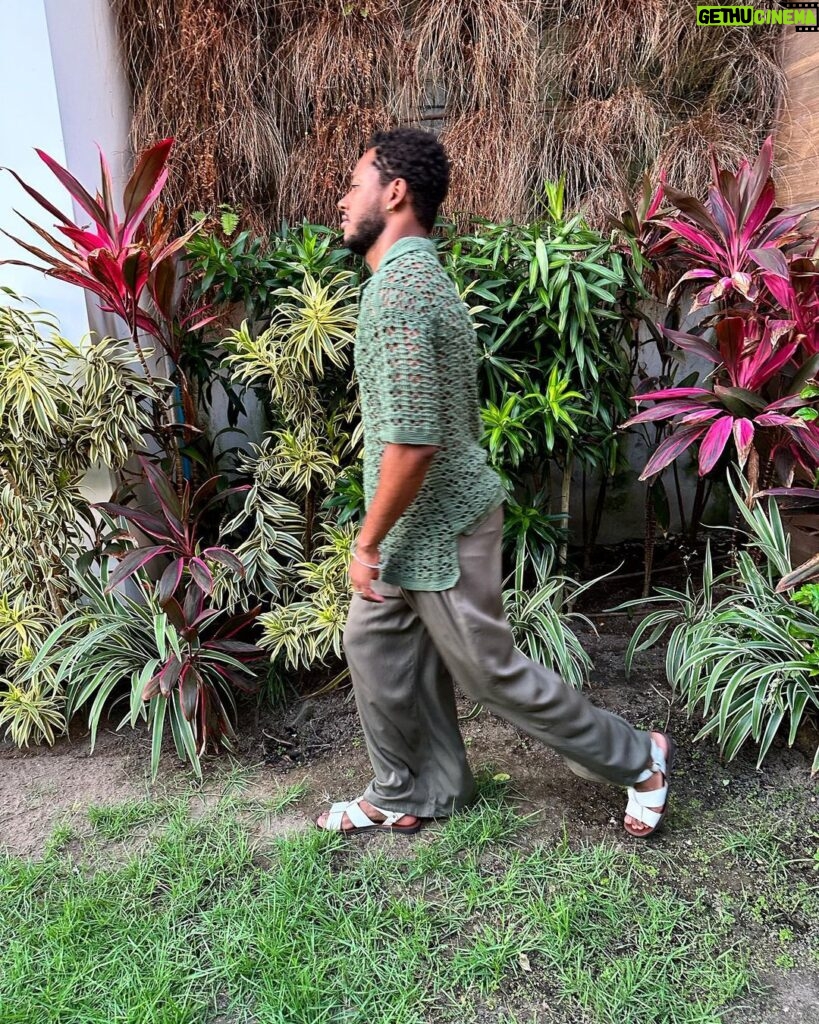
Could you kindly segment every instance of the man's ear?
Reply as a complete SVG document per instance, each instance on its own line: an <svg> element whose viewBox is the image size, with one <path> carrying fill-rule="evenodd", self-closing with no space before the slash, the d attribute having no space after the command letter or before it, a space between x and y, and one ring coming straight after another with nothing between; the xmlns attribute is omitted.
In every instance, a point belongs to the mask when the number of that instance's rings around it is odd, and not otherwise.
<svg viewBox="0 0 819 1024"><path fill-rule="evenodd" d="M406 181L402 178L398 178L391 180L387 194L387 205L392 208L395 209L402 205L408 198L408 190Z"/></svg>

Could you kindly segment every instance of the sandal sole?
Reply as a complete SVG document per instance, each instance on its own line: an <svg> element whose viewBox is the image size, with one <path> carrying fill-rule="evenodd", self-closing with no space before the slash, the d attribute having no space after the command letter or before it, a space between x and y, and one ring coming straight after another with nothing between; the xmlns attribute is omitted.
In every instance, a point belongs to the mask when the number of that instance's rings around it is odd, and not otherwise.
<svg viewBox="0 0 819 1024"><path fill-rule="evenodd" d="M651 830L640 832L634 832L624 823L624 831L634 839L646 839L656 834L663 826L669 809L671 790L671 780L676 752L676 744L671 734L662 733L668 744L668 750L666 754L666 784L668 788L664 808L656 825Z"/></svg>
<svg viewBox="0 0 819 1024"><path fill-rule="evenodd" d="M423 825L419 820L415 825L405 826L385 826L382 824L374 824L370 826L361 826L348 829L329 829L324 826L319 825L316 819L315 824L319 830L347 836L353 836L375 832L382 832L408 836L416 834L422 829Z"/></svg>

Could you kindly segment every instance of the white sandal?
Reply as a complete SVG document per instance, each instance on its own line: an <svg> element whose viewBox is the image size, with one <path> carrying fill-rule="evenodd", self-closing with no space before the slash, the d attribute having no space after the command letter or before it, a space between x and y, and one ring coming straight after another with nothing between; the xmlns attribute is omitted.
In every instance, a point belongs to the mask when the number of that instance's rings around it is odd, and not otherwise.
<svg viewBox="0 0 819 1024"><path fill-rule="evenodd" d="M385 816L383 821L373 821L363 810L360 805L362 798L348 802L343 801L332 804L325 824L316 826L325 830L351 835L374 831L385 831L398 834L411 835L416 833L423 827L420 818L410 825L399 825L395 823L407 814L403 811L392 812L370 805L375 811ZM345 813L353 826L345 829L342 825Z"/></svg>
<svg viewBox="0 0 819 1024"><path fill-rule="evenodd" d="M625 814L649 827L637 832L624 822L624 827L627 833L636 838L645 838L657 832L665 819L668 809L669 778L673 765L676 746L670 734L663 734L669 747L665 753L652 737L651 744L652 764L637 781L645 781L657 772L661 772L665 780L664 785L657 789L649 791L639 791L631 787L627 789L628 801ZM663 809L658 812L651 809L660 805Z"/></svg>

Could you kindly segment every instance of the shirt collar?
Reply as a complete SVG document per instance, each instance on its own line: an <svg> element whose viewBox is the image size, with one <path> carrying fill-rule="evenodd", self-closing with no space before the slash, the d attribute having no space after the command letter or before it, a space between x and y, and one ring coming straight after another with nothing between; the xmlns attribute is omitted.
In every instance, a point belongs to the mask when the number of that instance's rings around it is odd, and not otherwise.
<svg viewBox="0 0 819 1024"><path fill-rule="evenodd" d="M383 256L377 272L381 271L384 267L398 258L409 253L419 251L437 253L436 243L428 237L416 236L407 236L396 241Z"/></svg>

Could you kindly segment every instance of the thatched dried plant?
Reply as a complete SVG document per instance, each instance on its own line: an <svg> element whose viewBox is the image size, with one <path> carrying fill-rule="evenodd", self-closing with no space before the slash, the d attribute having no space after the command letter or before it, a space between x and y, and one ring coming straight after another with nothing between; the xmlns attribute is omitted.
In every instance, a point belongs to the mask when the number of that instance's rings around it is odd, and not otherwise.
<svg viewBox="0 0 819 1024"><path fill-rule="evenodd" d="M754 138L753 131L739 121L734 113L722 113L712 108L707 108L689 119L674 123L665 133L651 173L656 177L664 168L670 185L694 195L704 195L711 180L710 152L714 154L720 166L734 169L745 158L758 148L759 142Z"/></svg>
<svg viewBox="0 0 819 1024"><path fill-rule="evenodd" d="M278 195L277 212L281 217L331 223L337 220L336 203L346 189L349 173L373 132L415 117L419 103L411 66L411 48L404 34L403 0L373 0L349 2L338 0L290 0L282 4L284 41L276 56L275 86L284 101L285 129L288 142L288 161Z"/></svg>
<svg viewBox="0 0 819 1024"><path fill-rule="evenodd" d="M213 210L220 203L242 206L261 223L268 193L284 166L285 153L279 130L276 105L271 103L269 45L275 4L269 0L235 0L230 6L219 0L158 0L146 5L125 0L112 0L134 96L132 139L135 150L141 150L161 137L174 136L176 144L167 192L170 202L191 209Z"/></svg>
<svg viewBox="0 0 819 1024"><path fill-rule="evenodd" d="M607 3L591 0L564 0L558 7L556 19L544 25L546 35L552 37L551 45L547 45L547 75L565 96L604 98L644 77L647 69L657 56L672 47L667 25L669 0L647 0Z"/></svg>
<svg viewBox="0 0 819 1024"><path fill-rule="evenodd" d="M709 144L727 164L753 151L772 128L784 87L778 28L706 30L696 28L696 0L237 0L229 7L220 0L155 0L149 5L113 0L135 96L134 143L140 148L160 135L176 135L178 155L170 195L191 210L225 202L241 206L255 227L274 227L280 216L334 222L336 202L351 168L373 129L422 122L439 126L454 163L449 212L503 219L522 216L543 179L566 175L568 203L580 203L598 227L647 170L666 166L676 185L696 193L707 181ZM781 0L758 0L758 6L783 7Z"/></svg>
<svg viewBox="0 0 819 1024"><path fill-rule="evenodd" d="M292 148L287 168L280 187L278 212L280 217L291 221L305 219L311 223L335 225L338 220L337 202L348 189L351 171L373 133L394 126L385 109L351 108L348 112L326 119Z"/></svg>
<svg viewBox="0 0 819 1024"><path fill-rule="evenodd" d="M639 178L658 150L665 126L664 113L653 98L637 86L631 86L606 99L585 98L556 108L544 126L538 164L539 182L565 177L567 202L571 205L582 206L591 222L602 223L606 210L619 209L633 182Z"/></svg>
<svg viewBox="0 0 819 1024"><path fill-rule="evenodd" d="M443 105L445 116L442 138L452 161L452 184L446 212L458 219L474 215L499 221L524 215L531 181L532 153L540 69L541 48L533 0L418 0L411 17L409 33L415 44L415 71L427 104Z"/></svg>
<svg viewBox="0 0 819 1024"><path fill-rule="evenodd" d="M409 23L409 33L415 45L415 73L428 102L435 102L436 89L441 86L446 90L446 112L452 118L499 106L511 111L535 103L541 46L535 17L537 0L417 0Z"/></svg>
<svg viewBox="0 0 819 1024"><path fill-rule="evenodd" d="M658 55L657 81L673 100L691 111L705 102L717 79L722 78L724 95L734 94L753 104L767 104L769 96L775 103L782 94L783 82L779 53L782 31L776 26L755 26L752 31L743 27L723 29L703 35L703 30L696 25L697 0L681 0L668 6L667 33L673 45L664 47ZM754 5L760 8L781 6L777 0L760 0ZM758 74L762 67L767 68L768 74Z"/></svg>
<svg viewBox="0 0 819 1024"><path fill-rule="evenodd" d="M335 118L356 108L384 108L392 118L403 119L414 116L418 103L411 63L411 47L404 34L404 0L280 0L282 43L275 56L275 80L279 94L284 102L284 117L289 142L321 125L324 118Z"/></svg>
<svg viewBox="0 0 819 1024"><path fill-rule="evenodd" d="M521 218L526 214L531 187L532 143L534 133L532 125L504 114L495 107L464 114L449 123L441 137L451 159L452 167L450 194L445 207L446 215L463 224L472 215L496 221Z"/></svg>

